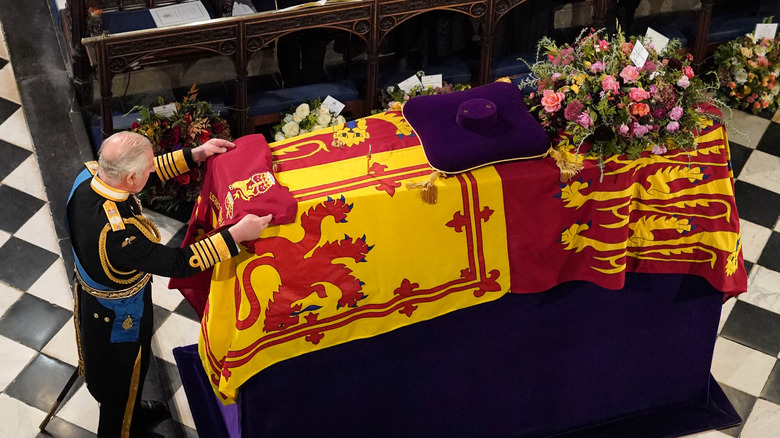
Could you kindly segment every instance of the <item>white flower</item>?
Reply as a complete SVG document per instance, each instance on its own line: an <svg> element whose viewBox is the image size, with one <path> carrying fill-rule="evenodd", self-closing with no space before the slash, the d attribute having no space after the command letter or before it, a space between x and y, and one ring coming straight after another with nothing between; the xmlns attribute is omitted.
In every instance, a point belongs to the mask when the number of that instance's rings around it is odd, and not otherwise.
<svg viewBox="0 0 780 438"><path fill-rule="evenodd" d="M297 112L292 115L292 121L296 123L300 123L304 116L300 116Z"/></svg>
<svg viewBox="0 0 780 438"><path fill-rule="evenodd" d="M329 113L325 113L327 114L320 114L317 118L316 120L318 125L321 125L326 126L330 123L331 117Z"/></svg>
<svg viewBox="0 0 780 438"><path fill-rule="evenodd" d="M337 115L336 122L338 124L342 124L346 123L346 121L344 117L340 115L338 117Z"/></svg>
<svg viewBox="0 0 780 438"><path fill-rule="evenodd" d="M300 131L300 128L298 124L294 122L289 122L282 126L282 131L287 138L290 138L299 135Z"/></svg>
<svg viewBox="0 0 780 438"><path fill-rule="evenodd" d="M754 33L752 33L752 32L745 35L751 40L753 44L755 44L759 41L758 40Z"/></svg>
<svg viewBox="0 0 780 438"><path fill-rule="evenodd" d="M310 130L305 129L301 129L299 133L300 134L305 134L310 132Z"/></svg>
<svg viewBox="0 0 780 438"><path fill-rule="evenodd" d="M289 114L284 117L283 122L285 124L290 122L293 121L293 115L291 114Z"/></svg>
<svg viewBox="0 0 780 438"><path fill-rule="evenodd" d="M324 106L320 106L318 111L320 115L323 115L328 114L328 116L330 112L328 108Z"/></svg>
<svg viewBox="0 0 780 438"><path fill-rule="evenodd" d="M755 46L754 52L757 56L762 57L766 55L767 51L765 47L763 46L757 46L756 48Z"/></svg>
<svg viewBox="0 0 780 438"><path fill-rule="evenodd" d="M311 131L313 132L322 129L326 128L327 127L319 124L315 124L317 125L312 126Z"/></svg>
<svg viewBox="0 0 780 438"><path fill-rule="evenodd" d="M310 113L310 108L308 104L306 103L302 103L296 108L295 112L301 119L307 117Z"/></svg>
<svg viewBox="0 0 780 438"><path fill-rule="evenodd" d="M394 92L395 88L394 86L388 86L390 87L386 87L388 88L386 89L388 93L390 93Z"/></svg>
<svg viewBox="0 0 780 438"><path fill-rule="evenodd" d="M743 84L747 81L748 77L747 71L743 69L739 69L735 74L735 81L739 84Z"/></svg>
<svg viewBox="0 0 780 438"><path fill-rule="evenodd" d="M285 134L281 131L280 131L276 133L274 137L274 141L280 141L285 139Z"/></svg>

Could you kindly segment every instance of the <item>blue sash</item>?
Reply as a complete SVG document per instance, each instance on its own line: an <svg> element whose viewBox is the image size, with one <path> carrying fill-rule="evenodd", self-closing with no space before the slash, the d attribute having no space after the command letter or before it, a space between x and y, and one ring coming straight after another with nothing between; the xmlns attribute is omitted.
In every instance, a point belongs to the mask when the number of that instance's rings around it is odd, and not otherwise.
<svg viewBox="0 0 780 438"><path fill-rule="evenodd" d="M113 299L96 298L101 305L114 312L115 316L112 327L110 343L135 342L139 339L140 331L140 321L144 308L143 299L146 287L144 287L137 293L127 298ZM94 289L107 292L116 290L96 282L87 274L73 248L71 247L77 272L81 279L85 284ZM76 177L68 198L66 206L70 201L77 187L85 181L93 176L90 169L86 168ZM123 322L128 317L132 319L132 326L128 329L123 328ZM66 213L65 220L66 230L70 230L68 219Z"/></svg>

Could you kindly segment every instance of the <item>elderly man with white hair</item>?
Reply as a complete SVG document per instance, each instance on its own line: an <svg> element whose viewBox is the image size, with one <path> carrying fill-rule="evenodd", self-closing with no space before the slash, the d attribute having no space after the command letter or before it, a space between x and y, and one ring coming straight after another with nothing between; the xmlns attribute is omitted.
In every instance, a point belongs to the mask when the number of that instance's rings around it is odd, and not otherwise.
<svg viewBox="0 0 780 438"><path fill-rule="evenodd" d="M99 438L138 436L144 427L153 426L167 415L165 404L140 400L151 351L152 323L151 274L180 278L195 274L239 253L238 242L256 239L268 224L272 216L247 215L234 225L184 248L171 248L160 244L160 235L155 225L142 214L140 203L134 195L142 189L153 171L164 181L186 172L212 155L225 152L235 146L226 140L213 139L194 149L185 149L154 157L151 143L143 135L120 131L104 141L99 152L99 162L89 162L76 179L68 199L67 224L75 258L75 319L79 352L79 369L85 376L88 389L100 404Z"/></svg>

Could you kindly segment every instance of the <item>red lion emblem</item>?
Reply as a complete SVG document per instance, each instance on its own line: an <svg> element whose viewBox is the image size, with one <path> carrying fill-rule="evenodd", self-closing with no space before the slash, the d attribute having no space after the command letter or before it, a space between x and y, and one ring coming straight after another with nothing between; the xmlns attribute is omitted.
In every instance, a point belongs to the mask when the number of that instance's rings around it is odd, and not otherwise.
<svg viewBox="0 0 780 438"><path fill-rule="evenodd" d="M251 306L250 315L243 319L237 318L239 330L254 325L261 310L259 302L251 284L251 273L256 267L265 265L273 267L280 274L281 284L268 302L265 312L264 331L268 332L283 330L300 323L300 313L317 310L320 306L310 306L304 309L300 304L293 303L314 293L321 298L326 298L327 294L323 283L330 283L342 292L336 308L357 306L357 302L367 297L361 292L364 283L352 275L352 270L342 263L334 263L338 259L348 258L358 262L365 262L366 255L374 247L366 245L366 237L352 238L346 235L343 239L317 246L322 234L321 227L323 220L330 216L338 223L344 223L353 206L342 197L335 200L330 197L325 201L308 209L301 217L301 225L305 232L300 242L293 242L280 236L258 239L249 250L261 256L251 261L244 271L242 282ZM309 314L307 320L316 322L316 315ZM237 304L240 299L238 284L236 290Z"/></svg>

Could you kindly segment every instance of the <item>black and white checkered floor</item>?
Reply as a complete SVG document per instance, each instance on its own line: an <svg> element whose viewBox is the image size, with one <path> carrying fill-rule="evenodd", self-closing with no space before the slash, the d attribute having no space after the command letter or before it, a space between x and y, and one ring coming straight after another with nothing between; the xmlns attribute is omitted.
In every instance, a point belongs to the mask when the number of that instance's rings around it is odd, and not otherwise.
<svg viewBox="0 0 780 438"><path fill-rule="evenodd" d="M37 428L77 364L72 314L73 303L58 236L59 218L52 219L52 211L61 210L64 200L47 198L47 193L59 193L63 190L44 185L45 175L62 174L63 164L51 159L58 142L36 141L36 130L71 129L71 126L49 127L51 118L41 117L32 98L23 100L21 90L36 82L25 67L15 70L10 58L28 56L24 51L9 54L2 31L0 34L0 207L0 359L0 437L42 437ZM749 291L723 306L720 334L716 342L712 372L744 420L740 427L695 435L710 438L728 436L753 438L780 437L780 217L780 111L771 120L737 112L732 123L750 137L730 136L736 185L736 198L741 220L744 254L749 275ZM149 373L144 398L168 401L173 418L159 425L155 431L166 436L188 437L197 435L171 352L174 347L197 342L199 325L192 311L177 291L166 290L167 279L156 278L154 285L155 319L154 351L156 358ZM55 437L95 437L98 407L80 380L47 430ZM185 224L148 211L163 233L163 240L176 245L176 234Z"/></svg>

